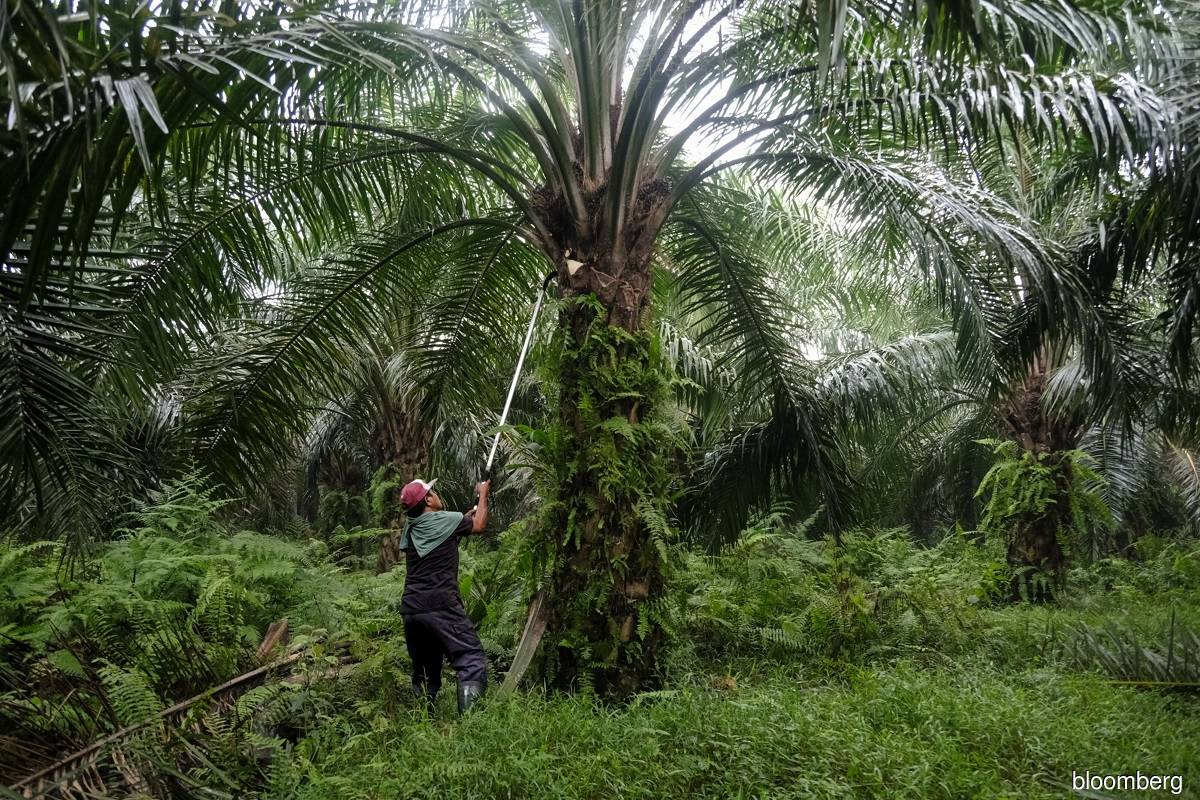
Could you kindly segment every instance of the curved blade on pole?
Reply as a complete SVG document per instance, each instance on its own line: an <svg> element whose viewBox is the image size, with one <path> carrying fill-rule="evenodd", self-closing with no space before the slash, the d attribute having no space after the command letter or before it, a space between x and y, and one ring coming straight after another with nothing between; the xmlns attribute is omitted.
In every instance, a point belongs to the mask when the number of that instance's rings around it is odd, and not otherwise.
<svg viewBox="0 0 1200 800"><path fill-rule="evenodd" d="M506 421L522 367L531 343L536 321L550 281L555 277L555 273L550 273L544 281L532 314L524 339L499 422L499 426L503 427ZM490 474L492 465L496 454L501 433L497 431L490 449L484 471L485 480Z"/></svg>
<svg viewBox="0 0 1200 800"><path fill-rule="evenodd" d="M531 662L547 626L547 610L544 603L544 591L539 590L531 603L524 629L511 666L499 691L501 697L515 690Z"/></svg>

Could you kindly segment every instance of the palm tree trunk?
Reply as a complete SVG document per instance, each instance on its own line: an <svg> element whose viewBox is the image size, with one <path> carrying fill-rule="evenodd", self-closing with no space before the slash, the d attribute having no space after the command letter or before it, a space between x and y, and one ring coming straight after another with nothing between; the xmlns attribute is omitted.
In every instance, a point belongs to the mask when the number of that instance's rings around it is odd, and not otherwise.
<svg viewBox="0 0 1200 800"><path fill-rule="evenodd" d="M428 466L432 437L426 426L421 425L413 416L401 409L385 404L378 417L374 434L376 456L389 474L383 478L400 486L420 476ZM379 524L390 529L380 539L376 570L381 573L391 570L402 558L399 543L400 510L397 501L388 501L385 505Z"/></svg>
<svg viewBox="0 0 1200 800"><path fill-rule="evenodd" d="M1008 435L1024 450L1044 457L1043 464L1056 470L1057 500L1041 514L1030 514L1018 522L1007 550L1006 560L1013 573L1009 593L1012 600L1029 599L1039 603L1049 600L1064 586L1066 560L1059 534L1073 522L1069 518L1069 499L1072 489L1072 476L1069 464L1062 461L1060 453L1077 447L1080 429L1070 421L1053 419L1046 413L1042 400L1050 370L1045 350L1030 367L1024 379L1002 413L1002 423Z"/></svg>
<svg viewBox="0 0 1200 800"><path fill-rule="evenodd" d="M560 491L551 516L556 545L552 570L549 618L542 657L544 675L550 684L566 690L591 685L600 695L621 697L654 684L664 635L651 605L665 593L661 552L646 522L646 508L665 508L668 438L654 413L667 388L653 338L644 324L649 267L626 271L620 281L590 268L570 282L560 324L563 337L559 418L554 460Z"/></svg>

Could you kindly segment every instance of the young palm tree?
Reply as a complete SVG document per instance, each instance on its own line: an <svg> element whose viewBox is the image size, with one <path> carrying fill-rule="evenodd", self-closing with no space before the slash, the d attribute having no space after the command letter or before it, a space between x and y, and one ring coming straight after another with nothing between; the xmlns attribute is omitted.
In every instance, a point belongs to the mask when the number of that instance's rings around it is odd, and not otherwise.
<svg viewBox="0 0 1200 800"><path fill-rule="evenodd" d="M969 346L987 312L975 255L986 251L1036 289L1037 313L1082 326L1088 298L1014 211L971 183L966 155L1014 128L1041 142L1084 141L1096 170L1130 163L1170 141L1169 116L1152 89L1172 44L1154 30L1170 20L1033 2L988 5L676 0L535 0L478 4L327 5L287 15L224 3L111 4L102 9L9 5L0 44L7 83L0 180L9 190L0 231L4 294L0 390L15 413L0 421L0 475L18 498L56 484L111 452L89 424L93 385L137 395L177 376L189 353L235 338L249 344L206 398L229 399L220 413L199 414L196 435L214 469L237 478L260 452L276 453L267 418L285 416L296 384L335 380L349 343L366 336L396 306L421 302L429 312L418 332L432 398L492 378L520 307L546 269L557 276L560 386L553 454L559 491L548 505L546 534L552 545L549 673L558 686L589 680L603 693L627 694L653 679L661 633L653 609L663 590L662 564L648 522L662 517L669 477L660 354L649 327L652 275L670 241L716 341L742 361L738 376L770 399L773 419L802 442L832 513L838 513L838 470L795 375L799 364L786 332L794 321L755 258L743 258L728 206L705 188L733 169L916 248L918 267L936 278ZM287 287L287 300L269 320L222 323L232 305L275 284ZM114 322L103 316L121 302L130 312ZM103 300L75 305L81 286Z"/></svg>

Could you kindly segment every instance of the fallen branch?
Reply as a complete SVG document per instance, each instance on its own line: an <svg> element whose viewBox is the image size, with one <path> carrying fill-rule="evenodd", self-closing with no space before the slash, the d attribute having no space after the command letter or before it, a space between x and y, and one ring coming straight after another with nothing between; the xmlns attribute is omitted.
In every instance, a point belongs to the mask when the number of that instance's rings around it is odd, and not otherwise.
<svg viewBox="0 0 1200 800"><path fill-rule="evenodd" d="M245 688L274 671L299 661L306 655L306 651L297 651L280 660L244 673L188 699L175 704L154 716L119 730L66 757L10 786L10 790L26 797L38 797L44 795L46 791L63 783L67 775L95 759L107 747L149 726L157 720L166 720L180 714L199 702L226 694L236 689Z"/></svg>

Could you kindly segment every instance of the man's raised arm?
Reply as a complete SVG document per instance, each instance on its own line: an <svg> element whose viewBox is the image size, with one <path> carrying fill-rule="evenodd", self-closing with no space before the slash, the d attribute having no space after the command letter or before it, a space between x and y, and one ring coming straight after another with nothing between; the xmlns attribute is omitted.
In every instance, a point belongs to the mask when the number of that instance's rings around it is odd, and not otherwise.
<svg viewBox="0 0 1200 800"><path fill-rule="evenodd" d="M488 495L490 487L490 481L483 481L477 484L476 489L478 496L478 502L473 514L473 522L472 533L477 534L481 533L485 530L488 518Z"/></svg>

